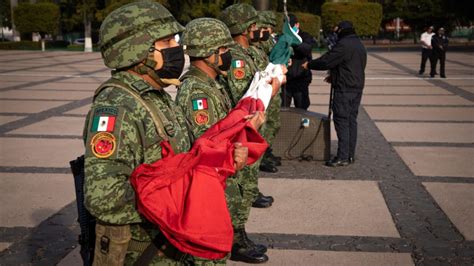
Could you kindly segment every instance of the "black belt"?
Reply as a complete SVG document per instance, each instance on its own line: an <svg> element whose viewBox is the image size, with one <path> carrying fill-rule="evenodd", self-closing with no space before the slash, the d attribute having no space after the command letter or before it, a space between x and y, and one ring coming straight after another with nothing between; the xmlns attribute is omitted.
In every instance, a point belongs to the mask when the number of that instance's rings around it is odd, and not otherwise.
<svg viewBox="0 0 474 266"><path fill-rule="evenodd" d="M148 265L152 261L154 257L160 254L160 253L167 257L180 262L186 265L194 265L194 259L192 255L182 252L169 242L164 235L160 232L153 240L143 252L142 254L134 264L136 266Z"/></svg>

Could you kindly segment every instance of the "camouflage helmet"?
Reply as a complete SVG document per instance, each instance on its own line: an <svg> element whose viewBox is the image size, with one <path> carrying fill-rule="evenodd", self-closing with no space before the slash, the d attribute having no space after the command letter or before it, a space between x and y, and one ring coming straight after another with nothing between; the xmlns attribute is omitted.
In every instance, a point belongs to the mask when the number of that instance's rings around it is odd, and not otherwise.
<svg viewBox="0 0 474 266"><path fill-rule="evenodd" d="M265 11L260 11L258 15L258 19L257 26L259 28L263 27L272 28L276 26L277 24L276 14L272 11L271 10L267 10Z"/></svg>
<svg viewBox="0 0 474 266"><path fill-rule="evenodd" d="M100 28L100 46L102 57L106 66L114 69L127 67L139 63L147 57L150 48L156 40L183 31L184 27L178 23L169 11L159 3L151 2L135 2L123 6L110 13L104 20Z"/></svg>
<svg viewBox="0 0 474 266"><path fill-rule="evenodd" d="M181 40L187 54L192 57L207 57L216 52L220 47L232 45L234 43L230 33L226 25L222 22L216 19L210 18L199 18L193 20L187 24Z"/></svg>
<svg viewBox="0 0 474 266"><path fill-rule="evenodd" d="M255 8L248 4L242 3L238 3L240 4L235 4L230 6L223 10L219 16L219 19L225 23L229 29L229 30L232 35L239 34L243 32L252 24L257 22L258 18L258 14Z"/></svg>

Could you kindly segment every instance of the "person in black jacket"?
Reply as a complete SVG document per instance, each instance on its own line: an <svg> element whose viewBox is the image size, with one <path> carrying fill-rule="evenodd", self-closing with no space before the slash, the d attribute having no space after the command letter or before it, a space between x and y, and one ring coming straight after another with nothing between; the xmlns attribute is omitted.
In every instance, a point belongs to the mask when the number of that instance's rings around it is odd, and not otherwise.
<svg viewBox="0 0 474 266"><path fill-rule="evenodd" d="M296 108L307 110L310 104L309 93L309 86L312 80L312 75L311 70L305 69L302 67L303 63L307 62L312 60L312 49L316 44L315 38L308 33L301 30L300 25L296 16L292 14L289 14L289 18L290 26L297 31L298 35L302 38L302 43L294 48L293 46L294 54L291 58L292 64L288 67L288 71L286 75L287 81L284 91L282 94L282 107L290 107L292 99Z"/></svg>
<svg viewBox="0 0 474 266"><path fill-rule="evenodd" d="M365 48L356 34L352 23L348 21L343 21L338 24L338 42L331 50L319 58L311 61L307 64L303 64L305 68L317 70L330 70L330 77L329 79L334 90L334 97L332 105L334 123L338 138L338 147L337 156L326 163L329 166L345 166L354 162L357 137L357 116L365 81L365 70L367 59L367 53Z"/></svg>
<svg viewBox="0 0 474 266"><path fill-rule="evenodd" d="M445 71L445 67L446 51L448 47L449 40L448 39L445 35L445 31L443 27L441 27L440 29L439 27L437 34L433 35L431 45L432 43L433 51L431 63L431 71L430 75L433 79L436 73L436 68L437 62L439 59L440 63L440 77L442 78L446 78Z"/></svg>

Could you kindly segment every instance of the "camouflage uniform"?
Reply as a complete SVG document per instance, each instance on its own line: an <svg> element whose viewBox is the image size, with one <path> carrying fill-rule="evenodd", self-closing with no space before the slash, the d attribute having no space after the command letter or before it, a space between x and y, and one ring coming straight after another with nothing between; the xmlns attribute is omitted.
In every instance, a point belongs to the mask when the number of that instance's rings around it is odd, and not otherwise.
<svg viewBox="0 0 474 266"><path fill-rule="evenodd" d="M266 118L267 118L264 129L264 137L271 146L279 130L281 125L280 120L280 116L281 98L279 92L271 101L268 109L266 112ZM276 25L276 14L272 11L261 11L259 13L257 25L260 28L264 27L269 28L274 28ZM273 39L271 38L266 41L262 41L255 46L263 51L267 55L269 55L271 50L275 44ZM264 63L268 64L268 57L265 59L259 59ZM256 56L263 57L263 55L256 55ZM260 65L259 67L260 71L261 69Z"/></svg>
<svg viewBox="0 0 474 266"><path fill-rule="evenodd" d="M160 231L140 215L136 208L135 192L129 181L130 174L139 164L152 163L161 158L160 142L164 139L168 139L176 153L187 151L190 147L190 140L185 118L179 107L175 105L171 97L164 90L155 88L140 77L126 71L149 57L149 49L157 39L180 32L183 28L164 7L157 3L141 2L126 5L112 12L104 21L100 29L101 51L105 63L109 68L121 70L114 71L111 78L99 87L95 94L91 109L88 113L84 128L85 158L85 179L84 190L86 207L98 221L96 228L97 237L94 264L99 265L132 265ZM182 265L183 263L157 254L151 261L150 265ZM110 251L101 253L102 237L108 237L110 241ZM208 264L207 260L186 256L197 265Z"/></svg>
<svg viewBox="0 0 474 266"><path fill-rule="evenodd" d="M240 45L237 44L229 48L232 55L232 64L227 76L228 88L234 105L238 102L248 89L258 68L250 55L250 48L246 49ZM241 207L236 206L235 208L238 209L238 222L237 227L244 227L249 215L251 206L258 194L258 170L259 164L258 162L248 167L245 167L237 173L237 177L239 185L242 190L243 199L243 203ZM230 33L234 35L242 33L252 24L257 22L257 13L253 7L247 4L236 4L228 7L221 13L219 18L229 27Z"/></svg>
<svg viewBox="0 0 474 266"><path fill-rule="evenodd" d="M257 25L258 29L263 27L268 28L272 28L276 27L276 16L274 12L269 10L265 11L260 11L258 20ZM266 41L262 41L260 46L268 56L270 54L271 50L275 44L275 41L272 36Z"/></svg>

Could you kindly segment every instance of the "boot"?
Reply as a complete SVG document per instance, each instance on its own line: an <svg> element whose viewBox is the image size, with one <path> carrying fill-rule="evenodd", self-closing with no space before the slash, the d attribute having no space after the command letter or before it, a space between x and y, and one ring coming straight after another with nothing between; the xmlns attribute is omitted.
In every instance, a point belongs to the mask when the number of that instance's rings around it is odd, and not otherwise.
<svg viewBox="0 0 474 266"><path fill-rule="evenodd" d="M272 149L270 148L268 148L266 152L266 155L268 152L268 155L271 161L273 161L273 162L275 166L279 166L283 165L281 163L281 157L277 156L276 156L272 153Z"/></svg>
<svg viewBox="0 0 474 266"><path fill-rule="evenodd" d="M266 246L261 244L257 244L250 239L247 234L244 228L242 231L242 235L244 239L248 246L253 247L254 250L260 253L264 253L263 254L267 252L267 248Z"/></svg>
<svg viewBox="0 0 474 266"><path fill-rule="evenodd" d="M278 172L278 170L271 160L267 157L264 156L262 159L261 163L259 167L260 171L268 172L273 173L274 173Z"/></svg>
<svg viewBox="0 0 474 266"><path fill-rule="evenodd" d="M252 203L252 207L257 208L267 208L271 206L274 200L273 197L269 196L264 196L260 191L255 201Z"/></svg>
<svg viewBox="0 0 474 266"><path fill-rule="evenodd" d="M234 243L232 247L231 255L230 260L237 261L241 261L247 263L257 264L262 263L268 261L268 256L263 253L258 251L248 243L248 238L245 232L245 228L237 229L234 228Z"/></svg>

